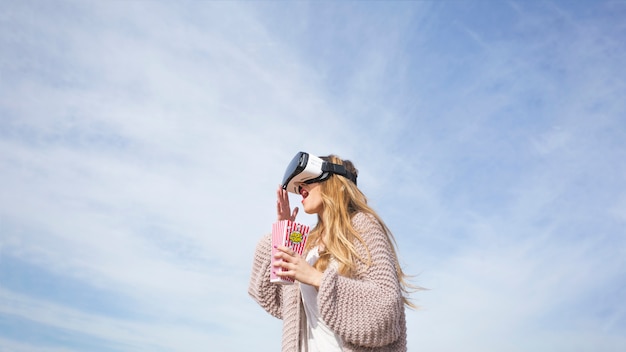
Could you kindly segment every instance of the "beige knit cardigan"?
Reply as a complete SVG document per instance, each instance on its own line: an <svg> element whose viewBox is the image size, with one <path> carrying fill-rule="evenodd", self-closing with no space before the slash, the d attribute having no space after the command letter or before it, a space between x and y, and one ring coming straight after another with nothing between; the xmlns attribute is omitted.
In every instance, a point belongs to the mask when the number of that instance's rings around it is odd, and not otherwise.
<svg viewBox="0 0 626 352"><path fill-rule="evenodd" d="M359 213L352 217L352 225L364 240L370 252L372 262L371 267L359 262L356 275L352 278L339 275L336 270L330 267L325 271L318 293L318 305L322 320L343 340L343 351L356 351L387 352L406 351L406 320L402 293L396 271L391 245L380 224L370 215ZM283 320L282 352L301 352L300 342L306 325L305 316L298 283L291 285L280 285L269 283L269 277L271 266L271 244L269 234L261 239L256 248L248 291L252 298L264 309L273 316ZM367 249L360 243L354 243L360 257L367 258Z"/></svg>

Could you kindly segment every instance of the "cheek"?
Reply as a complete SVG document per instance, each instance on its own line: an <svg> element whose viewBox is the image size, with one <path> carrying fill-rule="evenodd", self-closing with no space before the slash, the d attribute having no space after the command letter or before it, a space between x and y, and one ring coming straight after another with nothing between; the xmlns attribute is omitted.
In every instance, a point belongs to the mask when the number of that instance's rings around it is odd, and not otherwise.
<svg viewBox="0 0 626 352"><path fill-rule="evenodd" d="M317 194L310 194L304 201L303 203L305 212L310 213L312 214L317 213L323 209L323 207L322 198Z"/></svg>
<svg viewBox="0 0 626 352"><path fill-rule="evenodd" d="M315 194L311 202L316 211L321 209L323 206L322 198L317 194Z"/></svg>

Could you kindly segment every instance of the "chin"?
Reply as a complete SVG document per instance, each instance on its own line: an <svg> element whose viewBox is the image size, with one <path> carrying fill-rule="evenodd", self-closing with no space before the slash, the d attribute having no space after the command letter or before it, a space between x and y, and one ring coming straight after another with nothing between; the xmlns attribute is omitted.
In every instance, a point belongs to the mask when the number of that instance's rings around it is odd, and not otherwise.
<svg viewBox="0 0 626 352"><path fill-rule="evenodd" d="M305 213L310 214L317 214L319 213L319 209L315 207L307 206L303 204L303 209Z"/></svg>

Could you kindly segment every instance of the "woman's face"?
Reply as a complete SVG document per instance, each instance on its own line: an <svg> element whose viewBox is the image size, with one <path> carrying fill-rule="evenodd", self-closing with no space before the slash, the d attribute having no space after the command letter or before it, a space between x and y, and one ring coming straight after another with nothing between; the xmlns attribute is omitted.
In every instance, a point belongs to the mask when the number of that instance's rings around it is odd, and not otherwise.
<svg viewBox="0 0 626 352"><path fill-rule="evenodd" d="M302 203L304 211L308 214L317 214L321 217L323 210L323 205L319 183L314 183L310 184L300 184L300 194L302 197Z"/></svg>

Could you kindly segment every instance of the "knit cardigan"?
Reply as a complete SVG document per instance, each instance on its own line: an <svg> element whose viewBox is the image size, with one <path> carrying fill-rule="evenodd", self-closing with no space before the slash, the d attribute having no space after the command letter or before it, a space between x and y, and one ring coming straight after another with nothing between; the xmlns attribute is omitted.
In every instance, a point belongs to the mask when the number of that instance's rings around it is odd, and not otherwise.
<svg viewBox="0 0 626 352"><path fill-rule="evenodd" d="M371 265L358 261L356 273L353 277L346 277L338 274L337 269L330 267L324 272L317 299L321 318L343 341L343 351L393 352L406 351L406 325L404 305L401 287L397 275L391 244L381 226L374 217L363 213L356 213L352 219L352 225L364 240L367 249L358 241L353 244L361 258L368 258L367 248L371 256ZM282 352L301 352L300 342L306 329L306 319L298 282L292 285L282 285L270 283L269 278L272 267L270 235L266 235L260 240L256 248L248 292L261 307L273 316L283 320Z"/></svg>

